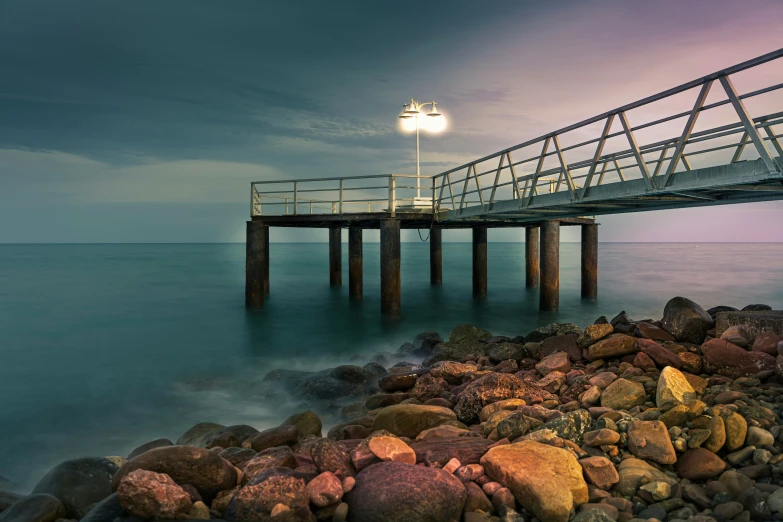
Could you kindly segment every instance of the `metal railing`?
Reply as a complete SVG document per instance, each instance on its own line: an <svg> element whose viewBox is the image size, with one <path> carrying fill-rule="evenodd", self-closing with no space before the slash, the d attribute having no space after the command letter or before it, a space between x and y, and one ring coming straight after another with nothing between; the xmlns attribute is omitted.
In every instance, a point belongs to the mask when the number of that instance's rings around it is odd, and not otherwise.
<svg viewBox="0 0 783 522"><path fill-rule="evenodd" d="M383 175L353 176L326 178L260 181L251 183L251 216L260 216L264 213L278 215L327 214L386 212L395 215L398 210L409 212L432 212L435 191L434 178L427 176L419 176L412 174L388 174ZM418 188L415 182L418 178L427 182ZM418 193L425 193L426 197L418 197Z"/></svg>
<svg viewBox="0 0 783 522"><path fill-rule="evenodd" d="M746 151L754 150L769 172L780 172L769 146L781 157L783 149L773 126L783 125L783 112L771 112L753 119L745 106L745 100L775 93L776 98L766 100L768 106L783 111L782 82L739 95L730 77L783 57L783 48L776 51L657 94L449 170L434 176L437 194L436 207L450 211L440 219L457 218L468 208L489 213L498 200L520 200L518 208L536 207L536 195L568 191L571 203L589 200L591 188L608 182L621 183L634 179L643 179L648 192L675 190L675 172L692 169L691 160L706 158L697 168L739 162ZM689 90L698 90L696 101L688 111L669 111L666 116L632 126L628 116L629 112L643 113L652 104L661 105ZM730 108L729 115L740 121L694 132L698 118L708 111L719 112L723 107ZM714 84L720 84L727 98L706 105L707 96ZM582 148L583 157L567 161L565 155ZM640 146L637 135L640 131L649 136L644 144ZM732 158L721 159L716 152L727 150ZM671 122L686 118L685 126L673 126ZM726 143L726 138L742 134L739 140ZM515 160L511 154L520 152L523 159ZM620 123L620 129L613 132L616 120ZM562 145L567 139L576 143ZM558 179L552 186L552 177ZM595 137L583 139L591 134Z"/></svg>
<svg viewBox="0 0 783 522"><path fill-rule="evenodd" d="M546 206L587 203L600 199L590 190L599 186L631 183L622 187L642 187L634 194L678 193L677 173L759 159L767 173L783 178L783 168L773 156L783 156L782 135L775 127L783 127L783 68L777 60L783 57L783 48L775 51L470 162L431 177L408 174L260 181L251 184L251 216L273 213L279 215L330 214L407 211L437 214L439 219L456 219L505 211L509 208L545 211ZM766 65L774 68L759 75L764 81L777 72L781 83L766 84L740 95L732 79ZM725 93L725 98L706 104L710 91ZM697 123L707 119L709 128L695 131ZM750 100L759 116L752 117L746 106ZM424 180L421 198L415 182L418 178ZM500 201L515 203L498 210L494 208ZM688 99L688 91L697 91L696 100ZM638 123L650 114L655 114L655 119ZM705 177L703 184L707 189L711 181ZM541 198L548 194L568 194Z"/></svg>

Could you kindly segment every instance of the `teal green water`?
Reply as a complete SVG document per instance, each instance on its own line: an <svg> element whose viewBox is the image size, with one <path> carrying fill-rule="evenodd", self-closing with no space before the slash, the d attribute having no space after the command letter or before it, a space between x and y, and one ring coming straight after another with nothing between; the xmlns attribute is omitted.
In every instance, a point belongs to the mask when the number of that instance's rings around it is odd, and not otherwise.
<svg viewBox="0 0 783 522"><path fill-rule="evenodd" d="M575 322L583 327L600 315L613 315L624 309L634 317L660 317L665 302L674 295L684 295L708 307L723 304L740 307L753 302L783 308L783 244L630 244L600 244L599 300L589 304L579 300L579 244L565 243L561 250L561 308L558 314L539 314L537 291L524 289L524 244L489 243L489 298L475 302L471 296L471 244L443 243L443 287L429 286L428 244L402 244L402 318L393 322L380 318L378 244L365 244L365 299L358 304L347 299L347 246L343 254L345 287L329 288L327 244L271 244L271 295L263 312L248 313L244 308L244 245L0 245L0 474L28 488L49 468L63 459L86 455L125 455L138 444L157 437L175 438L195 422L248 423L260 428L274 425L289 414L291 405L271 404L257 396L257 383L267 371L277 367L315 369L396 349L420 331L435 329L445 336L456 324L471 322L498 334L519 335L551 321Z"/></svg>

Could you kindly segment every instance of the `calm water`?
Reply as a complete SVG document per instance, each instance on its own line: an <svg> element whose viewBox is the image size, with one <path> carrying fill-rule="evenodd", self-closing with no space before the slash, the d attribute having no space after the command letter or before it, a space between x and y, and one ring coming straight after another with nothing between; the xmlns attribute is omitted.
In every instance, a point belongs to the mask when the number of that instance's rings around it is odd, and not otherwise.
<svg viewBox="0 0 783 522"><path fill-rule="evenodd" d="M402 244L403 316L398 322L380 319L378 244L365 244L365 300L358 305L347 300L347 245L344 254L344 288L329 289L327 244L273 244L271 251L271 296L263 313L248 313L243 309L244 245L0 245L0 474L30 488L48 468L62 460L85 455L125 455L138 444L160 436L174 439L195 422L248 423L260 428L276 425L292 411L257 397L256 383L269 370L278 367L316 369L383 351L393 351L420 331L436 329L445 336L456 324L471 322L498 334L517 335L554 320L588 324L601 314L612 315L625 308L633 317L660 317L667 298L684 295L708 307L720 304L743 306L752 302L783 308L783 244L630 244L600 244L599 301L585 304L579 298L579 244L565 243L561 250L561 311L557 314L539 314L537 292L524 289L524 244L489 243L489 298L475 302L471 296L471 245L466 243L444 243L444 285L435 289L429 285L428 244Z"/></svg>

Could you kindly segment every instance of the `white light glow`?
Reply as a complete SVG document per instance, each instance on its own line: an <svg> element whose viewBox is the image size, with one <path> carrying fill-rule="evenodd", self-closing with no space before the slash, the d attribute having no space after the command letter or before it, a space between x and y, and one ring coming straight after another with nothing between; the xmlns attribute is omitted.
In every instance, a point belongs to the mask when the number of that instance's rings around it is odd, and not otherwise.
<svg viewBox="0 0 783 522"><path fill-rule="evenodd" d="M447 127L446 117L441 114L440 116L434 117L427 116L423 114L418 114L420 115L409 118L399 118L398 121L399 131L406 133L413 133L416 129L416 120L418 119L420 131L436 134L444 131Z"/></svg>

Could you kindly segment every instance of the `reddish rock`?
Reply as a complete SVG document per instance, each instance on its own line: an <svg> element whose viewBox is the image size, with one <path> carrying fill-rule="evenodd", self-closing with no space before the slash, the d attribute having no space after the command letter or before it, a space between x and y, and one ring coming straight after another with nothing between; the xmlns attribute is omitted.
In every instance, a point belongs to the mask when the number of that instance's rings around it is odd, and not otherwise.
<svg viewBox="0 0 783 522"><path fill-rule="evenodd" d="M407 522L417 520L460 520L467 496L465 488L459 480L451 474L439 469L421 466L412 466L395 462L382 462L366 468L356 476L356 483L353 489L345 495L345 501L350 507L349 514L353 522Z"/></svg>
<svg viewBox="0 0 783 522"><path fill-rule="evenodd" d="M281 467L293 469L298 467L298 462L296 457L289 447L283 446L284 447L270 448L259 453L248 462L243 470L242 482L246 483L251 480L254 476L268 469L272 468Z"/></svg>
<svg viewBox="0 0 783 522"><path fill-rule="evenodd" d="M330 472L324 472L317 476L308 483L305 489L308 500L314 505L318 507L323 507L337 503L342 499L343 493L343 484L337 476Z"/></svg>
<svg viewBox="0 0 783 522"><path fill-rule="evenodd" d="M663 329L646 322L641 322L636 325L636 330L639 336L646 339L650 339L656 341L675 341L674 335Z"/></svg>
<svg viewBox="0 0 783 522"><path fill-rule="evenodd" d="M603 490L608 490L619 481L619 474L610 460L604 457L595 456L579 460L581 466L585 477L588 483L594 485Z"/></svg>
<svg viewBox="0 0 783 522"><path fill-rule="evenodd" d="M448 383L442 378L435 377L429 373L418 378L414 387L410 392L411 396L423 402L440 397L445 392L449 391Z"/></svg>
<svg viewBox="0 0 783 522"><path fill-rule="evenodd" d="M597 446L618 444L617 443L620 439L620 434L615 431L605 428L587 432L583 435L584 444L587 446L597 447Z"/></svg>
<svg viewBox="0 0 783 522"><path fill-rule="evenodd" d="M720 339L724 340L730 343L745 349L749 349L753 342L753 336L743 325L733 325L728 328L721 334Z"/></svg>
<svg viewBox="0 0 783 522"><path fill-rule="evenodd" d="M466 502L464 508L465 513L473 512L479 510L489 514L492 511L493 507L492 503L480 486L473 482L467 482L465 485L467 496Z"/></svg>
<svg viewBox="0 0 783 522"><path fill-rule="evenodd" d="M117 489L117 497L122 508L131 515L144 519L173 519L179 514L188 512L192 505L191 498L189 494L167 475L139 469L129 473L122 478Z"/></svg>
<svg viewBox="0 0 783 522"><path fill-rule="evenodd" d="M522 399L529 403L534 402L533 398L544 399L558 399L554 395L536 386L528 384L513 375L493 373L479 378L466 386L458 395L458 402L454 409L458 420L469 425L478 419L478 415L482 408L488 404L501 400L513 398Z"/></svg>
<svg viewBox="0 0 783 522"><path fill-rule="evenodd" d="M680 477L692 480L706 480L720 474L726 468L726 463L714 453L704 448L691 449L682 454L678 460L675 468L677 473Z"/></svg>
<svg viewBox="0 0 783 522"><path fill-rule="evenodd" d="M437 462L444 466L450 459L456 459L462 464L471 464L478 463L481 458L493 444L493 441L480 437L457 436L457 437L411 442L411 448L416 452L417 462Z"/></svg>
<svg viewBox="0 0 783 522"><path fill-rule="evenodd" d="M588 381L590 385L596 386L603 390L611 384L617 379L617 374L610 372L601 372L596 374L592 377Z"/></svg>
<svg viewBox="0 0 783 522"><path fill-rule="evenodd" d="M660 367L672 366L678 369L683 365L678 355L662 346L658 343L649 339L639 339L637 342L637 346L640 351L646 354L657 363Z"/></svg>
<svg viewBox="0 0 783 522"><path fill-rule="evenodd" d="M309 506L303 478L294 477L295 473L292 469L275 467L265 470L257 475L245 486L236 492L229 503L224 514L224 519L239 522L254 522L268 519L278 504L282 504L290 511L296 511ZM285 518L282 520L296 520L296 518ZM278 513L282 510L277 508Z"/></svg>
<svg viewBox="0 0 783 522"><path fill-rule="evenodd" d="M443 361L431 369L430 374L436 378L440 378L451 384L460 384L465 377L479 371L478 367L472 364L467 364L451 361Z"/></svg>
<svg viewBox="0 0 783 522"><path fill-rule="evenodd" d="M694 353L688 352L682 352L677 354L681 362L681 370L688 372L692 374L699 374L702 372L703 364L702 357Z"/></svg>
<svg viewBox="0 0 783 522"><path fill-rule="evenodd" d="M664 423L660 421L634 421L629 424L627 429L628 441L628 449L636 456L643 459L648 459L661 464L674 464L678 460L668 432Z"/></svg>
<svg viewBox="0 0 783 522"><path fill-rule="evenodd" d="M285 425L265 430L250 437L241 446L245 448L250 448L257 452L270 448L286 445L290 446L298 442L299 436L299 431L297 427L292 425Z"/></svg>
<svg viewBox="0 0 783 522"><path fill-rule="evenodd" d="M575 334L567 334L558 336L548 337L542 341L541 346L540 357L544 358L557 352L563 352L567 354L568 358L572 361L578 361L582 359L581 349L577 343L578 336Z"/></svg>
<svg viewBox="0 0 783 522"><path fill-rule="evenodd" d="M219 455L226 460L239 469L243 469L247 463L258 453L250 448L243 448L231 447L233 448L228 448L220 452Z"/></svg>
<svg viewBox="0 0 783 522"><path fill-rule="evenodd" d="M536 368L544 377L552 372L561 372L565 374L571 370L571 366L567 352L556 352L545 357L536 366Z"/></svg>
<svg viewBox="0 0 783 522"><path fill-rule="evenodd" d="M310 449L310 454L314 464L320 473L327 471L334 473L339 478L343 480L348 477L353 477L356 472L348 452L337 442L326 439L321 439L314 444Z"/></svg>
<svg viewBox="0 0 783 522"><path fill-rule="evenodd" d="M390 374L383 377L378 381L378 385L381 390L388 392L406 391L413 388L420 374L412 371L411 373L397 374Z"/></svg>
<svg viewBox="0 0 783 522"><path fill-rule="evenodd" d="M641 369L645 371L650 370L656 369L656 364L646 353L640 352L636 354L633 362L633 366Z"/></svg>
<svg viewBox="0 0 783 522"><path fill-rule="evenodd" d="M702 344L702 350L706 364L721 374L734 378L745 376L755 375L761 371L775 370L775 358L765 352L750 352L721 339L713 339Z"/></svg>
<svg viewBox="0 0 783 522"><path fill-rule="evenodd" d="M416 404L399 404L383 408L376 416L372 427L372 431L386 430L397 436L402 436L414 439L421 431L454 421L457 417L453 411L449 409L435 406L428 406Z"/></svg>
<svg viewBox="0 0 783 522"><path fill-rule="evenodd" d="M774 357L778 356L778 351L777 347L779 342L783 341L783 336L771 333L764 332L757 335L752 347L752 351L766 353Z"/></svg>
<svg viewBox="0 0 783 522"><path fill-rule="evenodd" d="M117 472L112 479L112 489L116 490L121 480L128 474L139 469L168 474L177 484L189 484L196 488L206 502L210 502L218 492L230 489L237 485L238 478L236 469L227 461L214 452L206 449L189 446L171 446L152 449L126 462Z"/></svg>
<svg viewBox="0 0 783 522"><path fill-rule="evenodd" d="M405 442L397 438L389 436L380 436L371 438L368 442L368 446L371 452L382 461L393 461L413 465L416 463L416 454Z"/></svg>

